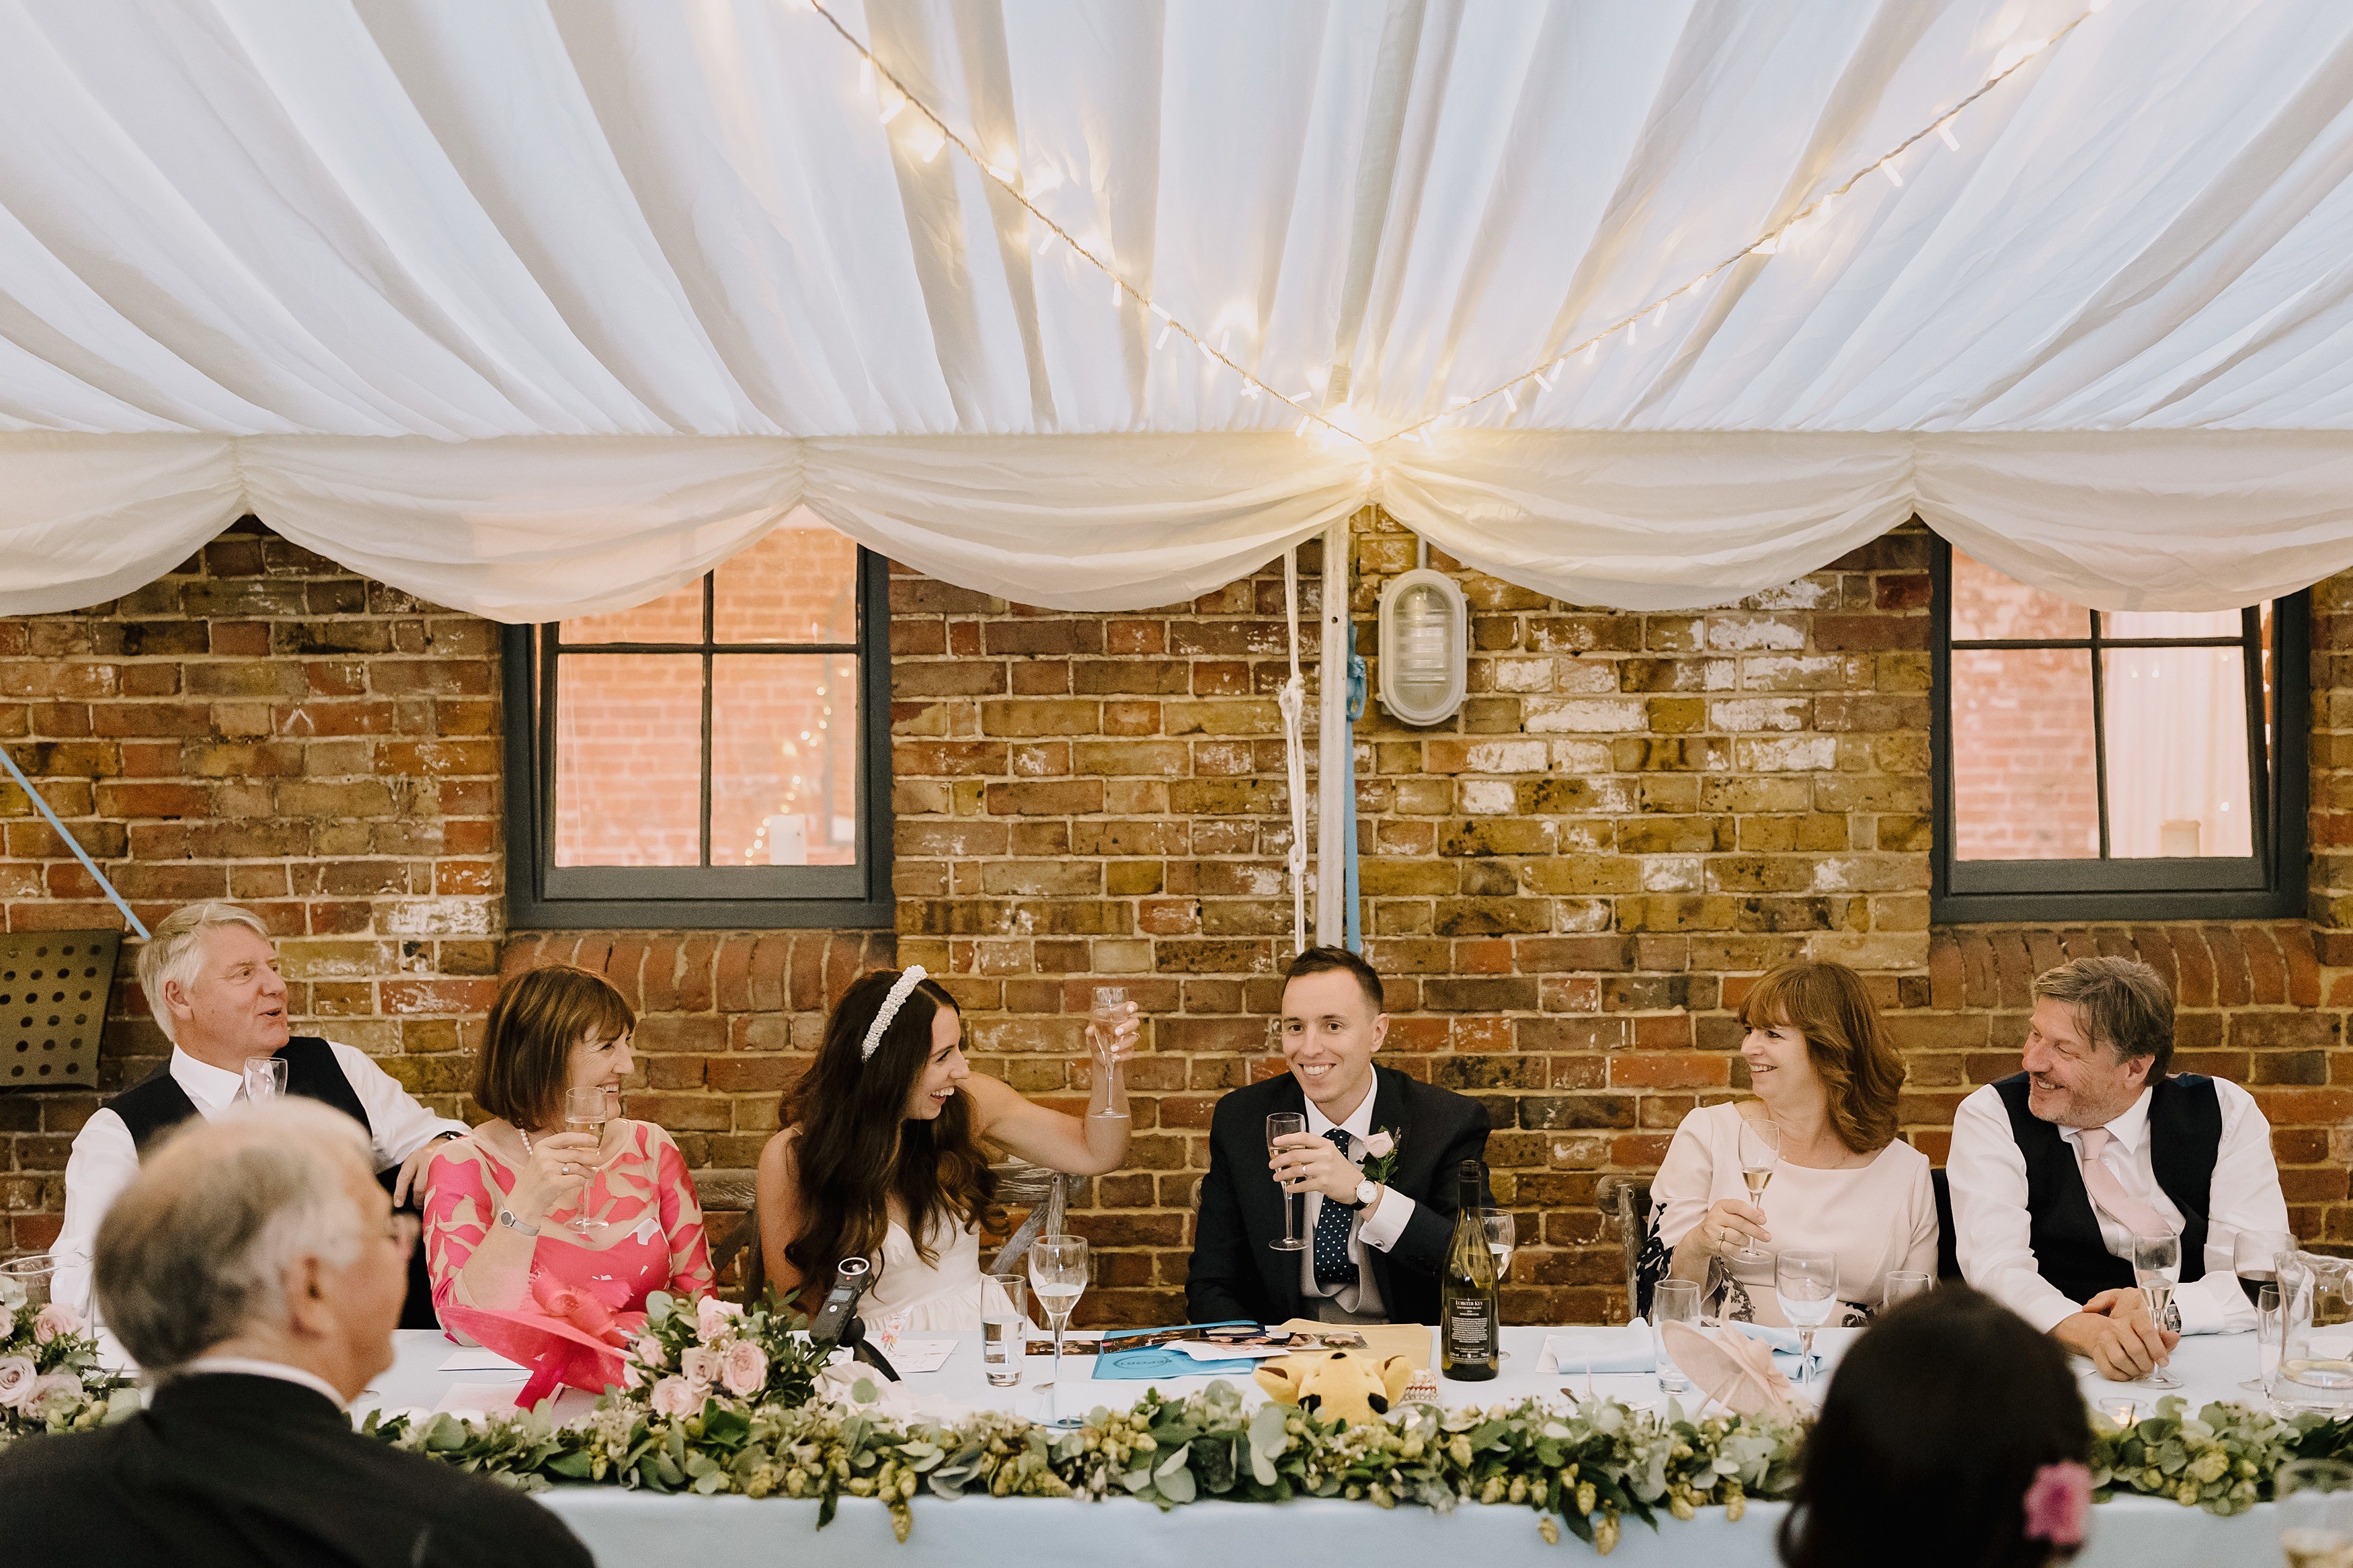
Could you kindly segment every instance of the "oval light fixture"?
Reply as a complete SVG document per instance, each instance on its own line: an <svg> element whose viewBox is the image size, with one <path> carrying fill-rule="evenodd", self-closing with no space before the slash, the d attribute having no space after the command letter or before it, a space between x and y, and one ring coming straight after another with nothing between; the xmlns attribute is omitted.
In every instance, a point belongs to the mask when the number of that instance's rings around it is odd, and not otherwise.
<svg viewBox="0 0 2353 1568"><path fill-rule="evenodd" d="M1449 719L1460 708L1465 695L1468 633L1467 600L1459 585L1448 574L1422 566L1389 580L1379 599L1377 639L1380 701L1390 715L1409 725L1429 726Z"/></svg>

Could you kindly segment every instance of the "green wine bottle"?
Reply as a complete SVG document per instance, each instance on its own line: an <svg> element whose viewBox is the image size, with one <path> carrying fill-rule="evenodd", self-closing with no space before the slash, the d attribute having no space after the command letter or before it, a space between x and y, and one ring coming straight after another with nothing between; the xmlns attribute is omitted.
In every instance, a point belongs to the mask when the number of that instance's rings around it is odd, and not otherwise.
<svg viewBox="0 0 2353 1568"><path fill-rule="evenodd" d="M1441 1372L1450 1379L1473 1381L1492 1379L1499 1374L1500 1312L1493 1258L1488 1247L1481 1219L1485 1186L1482 1163L1470 1160L1460 1167L1458 1214L1449 1247L1441 1289Z"/></svg>

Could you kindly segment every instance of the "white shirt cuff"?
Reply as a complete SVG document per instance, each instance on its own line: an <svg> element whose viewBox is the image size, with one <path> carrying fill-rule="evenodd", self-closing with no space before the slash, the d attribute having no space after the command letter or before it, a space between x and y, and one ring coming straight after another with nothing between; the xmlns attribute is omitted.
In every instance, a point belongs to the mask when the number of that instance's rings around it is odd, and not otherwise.
<svg viewBox="0 0 2353 1568"><path fill-rule="evenodd" d="M1357 1236L1363 1245L1385 1252L1389 1251L1404 1233L1416 1209L1415 1200L1384 1184L1374 1205L1360 1216Z"/></svg>
<svg viewBox="0 0 2353 1568"><path fill-rule="evenodd" d="M2010 1303L2038 1332L2047 1334L2066 1320L2084 1311L2083 1307L2054 1289L2051 1289L2047 1297L2038 1293L2026 1301Z"/></svg>

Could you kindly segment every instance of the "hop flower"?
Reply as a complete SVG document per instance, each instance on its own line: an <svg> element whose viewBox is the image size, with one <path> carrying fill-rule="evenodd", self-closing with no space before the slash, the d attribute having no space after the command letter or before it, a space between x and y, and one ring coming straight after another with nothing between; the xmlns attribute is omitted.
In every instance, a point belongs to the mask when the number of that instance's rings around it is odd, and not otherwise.
<svg viewBox="0 0 2353 1568"><path fill-rule="evenodd" d="M748 1398L756 1394L765 1385L768 1373L767 1357L757 1344L749 1340L739 1339L731 1345L726 1352L721 1380L730 1392L740 1397Z"/></svg>
<svg viewBox="0 0 2353 1568"><path fill-rule="evenodd" d="M655 1415L681 1419L701 1412L708 1394L708 1384L698 1384L684 1376L673 1375L659 1380L653 1387L651 1404Z"/></svg>
<svg viewBox="0 0 2353 1568"><path fill-rule="evenodd" d="M37 1369L31 1358L22 1355L0 1356L0 1408L22 1409L38 1384Z"/></svg>
<svg viewBox="0 0 2353 1568"><path fill-rule="evenodd" d="M71 1307L63 1303L51 1302L40 1308L35 1317L32 1330L35 1342L47 1345L61 1335L79 1333L84 1326L81 1315Z"/></svg>

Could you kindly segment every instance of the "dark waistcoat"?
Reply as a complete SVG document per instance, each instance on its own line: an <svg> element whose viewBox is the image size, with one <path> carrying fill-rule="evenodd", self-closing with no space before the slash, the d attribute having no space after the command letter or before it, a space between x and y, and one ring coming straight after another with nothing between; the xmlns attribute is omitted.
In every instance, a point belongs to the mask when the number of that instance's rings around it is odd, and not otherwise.
<svg viewBox="0 0 2353 1568"><path fill-rule="evenodd" d="M1996 1083L2026 1165L2031 1244L2042 1277L2078 1303L2105 1289L2132 1287L2135 1282L2131 1263L2108 1252L2073 1150L2055 1125L2035 1117L2028 1108L2028 1077L2021 1072ZM2151 1162L2157 1183L2183 1217L2179 1280L2187 1284L2203 1277L2211 1184L2221 1138L2221 1101L2211 1079L2183 1073L2163 1079L2152 1089L2148 1113Z"/></svg>

